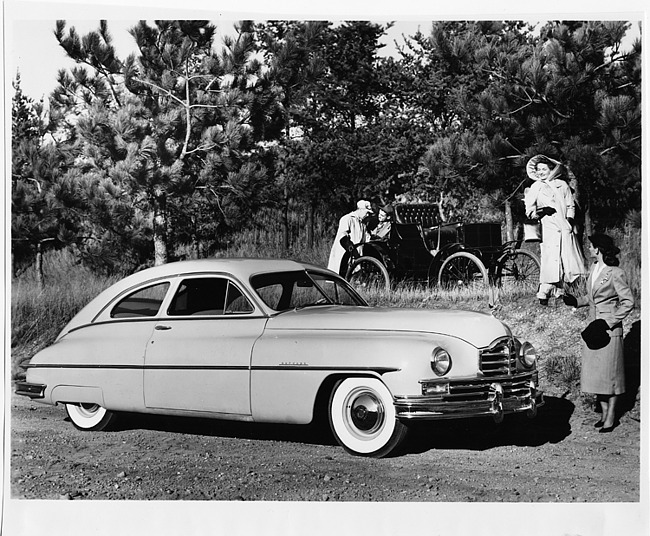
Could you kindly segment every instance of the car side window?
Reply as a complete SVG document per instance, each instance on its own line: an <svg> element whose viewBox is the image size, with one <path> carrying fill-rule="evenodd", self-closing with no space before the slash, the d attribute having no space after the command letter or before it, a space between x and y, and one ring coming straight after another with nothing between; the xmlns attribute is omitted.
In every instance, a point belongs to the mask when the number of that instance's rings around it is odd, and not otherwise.
<svg viewBox="0 0 650 536"><path fill-rule="evenodd" d="M228 281L222 278L193 278L182 281L171 303L168 313L171 316L204 315L222 315L224 311L225 298Z"/></svg>
<svg viewBox="0 0 650 536"><path fill-rule="evenodd" d="M110 316L114 318L151 317L157 315L169 287L169 282L164 282L140 289L130 294L118 302L111 311Z"/></svg>
<svg viewBox="0 0 650 536"><path fill-rule="evenodd" d="M245 314L253 312L254 310L253 306L236 285L229 280L227 292L225 312L227 314Z"/></svg>
<svg viewBox="0 0 650 536"><path fill-rule="evenodd" d="M225 278L212 277L193 278L182 281L172 301L168 311L169 316L181 316L202 315L215 316L227 314L239 314L253 312L253 307L234 284Z"/></svg>

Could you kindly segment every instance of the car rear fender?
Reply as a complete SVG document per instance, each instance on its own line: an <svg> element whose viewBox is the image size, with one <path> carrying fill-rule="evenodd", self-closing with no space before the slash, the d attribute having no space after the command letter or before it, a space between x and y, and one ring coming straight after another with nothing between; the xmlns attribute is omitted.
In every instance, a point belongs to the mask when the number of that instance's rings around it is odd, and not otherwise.
<svg viewBox="0 0 650 536"><path fill-rule="evenodd" d="M51 395L53 403L80 403L97 404L105 408L105 404L102 389L97 387L93 387L70 385L58 385L52 389L52 393Z"/></svg>

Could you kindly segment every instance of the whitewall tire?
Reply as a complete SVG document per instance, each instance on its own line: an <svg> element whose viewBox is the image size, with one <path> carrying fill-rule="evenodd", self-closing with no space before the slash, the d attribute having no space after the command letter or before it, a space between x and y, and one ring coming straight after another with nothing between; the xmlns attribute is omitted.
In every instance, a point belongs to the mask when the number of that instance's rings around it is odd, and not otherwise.
<svg viewBox="0 0 650 536"><path fill-rule="evenodd" d="M336 439L345 450L356 455L378 457L386 456L406 438L407 427L397 419L392 396L387 387L376 378L359 377L344 379L335 386L330 398L329 411L330 426Z"/></svg>
<svg viewBox="0 0 650 536"><path fill-rule="evenodd" d="M88 431L98 431L107 429L113 424L116 418L115 414L96 404L89 403L71 404L66 402L65 408L68 415L74 426L78 429Z"/></svg>

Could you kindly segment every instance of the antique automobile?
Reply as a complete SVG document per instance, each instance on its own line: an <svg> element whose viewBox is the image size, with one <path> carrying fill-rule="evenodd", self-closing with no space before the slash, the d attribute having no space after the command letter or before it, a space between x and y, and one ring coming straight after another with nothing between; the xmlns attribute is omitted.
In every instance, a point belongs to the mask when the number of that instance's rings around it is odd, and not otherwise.
<svg viewBox="0 0 650 536"><path fill-rule="evenodd" d="M53 344L31 357L25 381L17 383L16 392L44 403L63 405L73 425L82 430L100 430L112 427L121 412L176 415L257 422L306 424L328 420L335 439L351 454L380 457L388 454L403 441L411 421L486 416L500 422L505 414L520 412L532 418L544 398L538 388L535 348L515 337L507 326L489 314L456 310L397 309L372 307L341 277L319 266L284 260L238 259L208 259L172 263L140 271L111 286L86 306L66 325Z"/></svg>
<svg viewBox="0 0 650 536"><path fill-rule="evenodd" d="M390 290L392 282L403 281L422 282L442 288L474 287L483 288L489 284L504 288L517 289L526 293L534 293L539 283L540 262L536 254L521 247L528 239L502 242L501 224L492 222L470 223L441 221L437 205L421 203L394 205L394 216L389 235L381 239L374 239L362 244L342 244L349 254L344 257L342 274L356 288L367 289L371 287Z"/></svg>

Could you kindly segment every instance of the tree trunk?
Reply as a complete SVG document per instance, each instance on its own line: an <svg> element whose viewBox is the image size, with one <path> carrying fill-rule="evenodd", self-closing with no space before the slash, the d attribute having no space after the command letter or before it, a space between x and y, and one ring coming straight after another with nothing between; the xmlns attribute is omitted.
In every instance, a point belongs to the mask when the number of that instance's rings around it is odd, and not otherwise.
<svg viewBox="0 0 650 536"><path fill-rule="evenodd" d="M43 244L41 240L37 244L36 257L35 264L36 274L36 278L37 286L39 290L43 290L45 286L44 283L43 258Z"/></svg>
<svg viewBox="0 0 650 536"><path fill-rule="evenodd" d="M505 223L506 241L514 241L512 208L510 199L505 199Z"/></svg>
<svg viewBox="0 0 650 536"><path fill-rule="evenodd" d="M591 203L588 199L584 205L584 236L591 236L593 233L593 225L591 217L591 212L590 207Z"/></svg>
<svg viewBox="0 0 650 536"><path fill-rule="evenodd" d="M201 246L200 244L198 227L195 216L190 219L192 230L190 248L190 258L195 259L201 258Z"/></svg>
<svg viewBox="0 0 650 536"><path fill-rule="evenodd" d="M574 226L574 231L575 233L581 248L583 247L584 232L586 232L587 216L585 204L585 198L579 183L574 175L570 173L569 185L573 195L575 209ZM591 228L591 223L589 223L589 224Z"/></svg>
<svg viewBox="0 0 650 536"><path fill-rule="evenodd" d="M154 265L157 266L165 264L168 262L168 258L167 235L166 231L167 227L167 222L165 208L165 198L163 193L162 195L157 196L154 202L153 227L154 255Z"/></svg>
<svg viewBox="0 0 650 536"><path fill-rule="evenodd" d="M308 248L313 248L314 244L314 203L310 202L308 206L308 216L307 239L307 244Z"/></svg>
<svg viewBox="0 0 650 536"><path fill-rule="evenodd" d="M289 227L289 197L288 190L285 186L284 195L284 204L282 217L283 237L283 244L285 251L289 249L290 244Z"/></svg>

